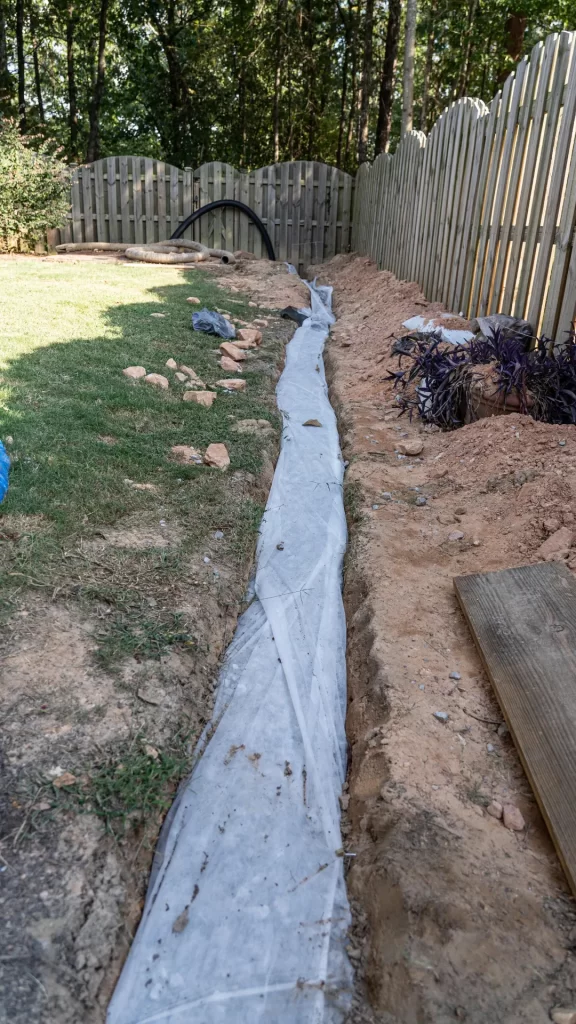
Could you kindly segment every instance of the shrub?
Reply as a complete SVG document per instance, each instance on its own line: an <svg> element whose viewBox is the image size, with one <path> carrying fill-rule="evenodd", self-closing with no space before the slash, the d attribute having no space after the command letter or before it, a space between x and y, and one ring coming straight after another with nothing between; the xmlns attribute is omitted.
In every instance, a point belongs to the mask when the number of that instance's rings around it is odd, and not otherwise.
<svg viewBox="0 0 576 1024"><path fill-rule="evenodd" d="M46 142L21 136L14 120L0 120L0 251L27 250L42 238L47 228L60 226L63 222L69 205L69 170L59 158L51 152Z"/></svg>

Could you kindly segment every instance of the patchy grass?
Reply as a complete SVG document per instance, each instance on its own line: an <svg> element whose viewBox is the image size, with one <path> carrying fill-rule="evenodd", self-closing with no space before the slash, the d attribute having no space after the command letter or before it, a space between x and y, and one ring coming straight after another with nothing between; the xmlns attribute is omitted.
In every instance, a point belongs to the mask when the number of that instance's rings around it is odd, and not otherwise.
<svg viewBox="0 0 576 1024"><path fill-rule="evenodd" d="M129 614L119 613L97 636L97 660L105 669L112 669L123 658L132 656L138 661L144 658L157 659L171 648L196 649L197 641L186 628L181 614L170 612L157 614L154 618L136 613Z"/></svg>

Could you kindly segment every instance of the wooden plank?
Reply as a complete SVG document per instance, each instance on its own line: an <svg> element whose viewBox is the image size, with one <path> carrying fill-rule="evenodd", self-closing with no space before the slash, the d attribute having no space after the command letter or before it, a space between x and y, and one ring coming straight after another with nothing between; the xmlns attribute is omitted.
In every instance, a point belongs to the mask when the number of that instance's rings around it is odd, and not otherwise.
<svg viewBox="0 0 576 1024"><path fill-rule="evenodd" d="M129 174L129 158L122 155L119 159L120 199L121 225L121 235L120 240L126 243L134 240L132 228Z"/></svg>
<svg viewBox="0 0 576 1024"><path fill-rule="evenodd" d="M352 240L351 235L353 211L353 179L349 174L343 173L343 180L341 218L341 239L337 251L345 253L351 249Z"/></svg>
<svg viewBox="0 0 576 1024"><path fill-rule="evenodd" d="M136 243L142 243L145 239L144 208L142 188L142 179L141 160L138 156L131 159L132 169L132 184L134 215L134 239Z"/></svg>
<svg viewBox="0 0 576 1024"><path fill-rule="evenodd" d="M265 217L264 210L264 169L260 168L255 171L254 176L254 203L253 208L262 221ZM259 231L253 231L253 248L254 254L258 257L262 257L266 255Z"/></svg>
<svg viewBox="0 0 576 1024"><path fill-rule="evenodd" d="M291 248L289 260L296 269L298 269L299 261L300 227L301 216L302 190L301 184L302 178L302 167L300 161L295 161L293 164L293 175L291 213L292 226L291 241Z"/></svg>
<svg viewBox="0 0 576 1024"><path fill-rule="evenodd" d="M182 208L183 221L193 213L193 205L194 191L193 186L194 182L193 175L193 169L185 166L183 175ZM188 228L185 233L185 237L194 239L193 229Z"/></svg>
<svg viewBox="0 0 576 1024"><path fill-rule="evenodd" d="M288 221L289 217L289 197L290 173L291 165L285 162L280 165L280 189L279 212L280 217L278 251L276 255L278 259L289 261L290 255L288 235L289 229Z"/></svg>
<svg viewBox="0 0 576 1024"><path fill-rule="evenodd" d="M105 193L104 174L105 160L99 160L94 163L94 190L96 221L96 241L106 242L110 240L107 231L107 219L106 214L107 206Z"/></svg>
<svg viewBox="0 0 576 1024"><path fill-rule="evenodd" d="M167 238L166 205L166 164L162 161L156 161L157 210L158 234L158 240L162 241Z"/></svg>
<svg viewBox="0 0 576 1024"><path fill-rule="evenodd" d="M109 238L110 242L119 242L118 217L117 188L116 178L117 176L116 167L116 158L112 157L107 159L106 163L107 181L108 215L108 224Z"/></svg>
<svg viewBox="0 0 576 1024"><path fill-rule="evenodd" d="M200 207L202 207L210 202L210 188L209 181L211 165L207 164L203 164L199 170ZM203 245L210 246L210 225L211 215L209 214L199 218L199 240Z"/></svg>
<svg viewBox="0 0 576 1024"><path fill-rule="evenodd" d="M81 181L83 202L84 224L84 241L95 241L94 231L92 185L93 165L84 165L81 169Z"/></svg>
<svg viewBox="0 0 576 1024"><path fill-rule="evenodd" d="M480 231L485 210L488 175L491 163L499 109L500 105L500 94L496 95L490 106L488 114L479 125L482 133L482 158L479 170L475 195L473 211L472 226L469 234L468 249L466 255L466 269L462 292L461 307L466 314L473 317L477 315L476 300L473 291L477 274Z"/></svg>
<svg viewBox="0 0 576 1024"><path fill-rule="evenodd" d="M167 226L168 237L171 237L174 232L177 228L180 222L181 194L180 176L182 172L175 166L170 166L169 203L169 222Z"/></svg>
<svg viewBox="0 0 576 1024"><path fill-rule="evenodd" d="M328 166L324 163L317 163L316 211L315 219L316 221L316 227L312 257L313 263L321 263L324 258L326 213L327 179Z"/></svg>
<svg viewBox="0 0 576 1024"><path fill-rule="evenodd" d="M454 580L455 589L550 833L572 889L576 895L576 807L574 803L576 782L576 581L566 566L555 561L489 573L459 577Z"/></svg>
<svg viewBox="0 0 576 1024"><path fill-rule="evenodd" d="M488 109L482 101L474 100L477 111L477 118L474 125L470 149L471 155L471 164L469 177L465 185L465 208L462 234L458 258L458 264L451 308L466 315L469 303L469 295L466 289L466 279L471 280L468 270L475 251L473 244L476 214L480 201L480 179L486 133L486 126L489 115Z"/></svg>
<svg viewBox="0 0 576 1024"><path fill-rule="evenodd" d="M146 242L148 244L159 240L155 234L155 206L154 173L153 160L149 158L144 158L144 186L145 208Z"/></svg>
<svg viewBox="0 0 576 1024"><path fill-rule="evenodd" d="M461 163L458 170L458 182L457 187L460 193L455 197L453 230L450 249L448 255L448 266L445 297L444 301L448 308L458 313L461 308L456 301L456 291L459 271L462 242L466 227L466 211L470 190L476 138L476 130L479 112L478 104L473 100L465 98L464 102L467 107L467 115L465 119L461 155Z"/></svg>

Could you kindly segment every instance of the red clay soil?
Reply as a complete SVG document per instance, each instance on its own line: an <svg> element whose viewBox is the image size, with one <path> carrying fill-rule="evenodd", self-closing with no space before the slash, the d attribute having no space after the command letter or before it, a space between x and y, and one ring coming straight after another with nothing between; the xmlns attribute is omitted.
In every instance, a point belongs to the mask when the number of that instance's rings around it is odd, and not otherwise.
<svg viewBox="0 0 576 1024"><path fill-rule="evenodd" d="M576 1009L576 906L454 594L453 576L540 560L539 545L562 526L573 530L576 477L576 428L545 425L516 414L483 420L447 434L400 416L385 372L399 363L389 352L405 318L441 312L441 305L427 303L416 285L400 282L362 257L341 256L311 271L333 286L337 322L327 351L333 398L341 423L352 534L345 587L348 623L350 775L342 806L347 807L346 846L354 855L347 882L358 912L350 953L358 969L358 991L351 1021L376 1021L385 1024L444 1024L464 1020L472 1024L545 1024L557 1007ZM526 826L515 832L491 814L500 805L519 810ZM421 454L400 458L401 444L422 441ZM571 568L576 568L576 547L565 555ZM434 716L445 711L446 723Z"/></svg>

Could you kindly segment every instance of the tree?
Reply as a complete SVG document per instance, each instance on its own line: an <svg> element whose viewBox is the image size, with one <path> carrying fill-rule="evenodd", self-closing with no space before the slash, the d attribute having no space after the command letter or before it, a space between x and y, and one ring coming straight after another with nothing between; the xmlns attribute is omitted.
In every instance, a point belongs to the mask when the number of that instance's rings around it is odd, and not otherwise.
<svg viewBox="0 0 576 1024"><path fill-rule="evenodd" d="M388 22L387 27L384 59L380 84L375 156L387 150L389 144L393 97L394 79L400 32L401 12L401 0L389 0Z"/></svg>
<svg viewBox="0 0 576 1024"><path fill-rule="evenodd" d="M405 28L405 40L403 74L403 98L401 135L412 130L413 124L414 65L416 27L417 21L417 0L407 0Z"/></svg>
<svg viewBox="0 0 576 1024"><path fill-rule="evenodd" d="M27 129L25 87L25 70L24 47L24 0L16 0L16 32L17 54L18 82L18 109L19 125L21 133L25 134Z"/></svg>
<svg viewBox="0 0 576 1024"><path fill-rule="evenodd" d="M358 164L368 161L368 153L369 108L372 89L373 73L374 0L366 0L364 20L364 42L360 100L358 139Z"/></svg>
<svg viewBox="0 0 576 1024"><path fill-rule="evenodd" d="M100 150L100 112L104 88L105 70L106 66L105 53L109 0L101 0L100 7L97 66L93 86L89 112L90 126L86 156L86 162L91 162L98 159Z"/></svg>

